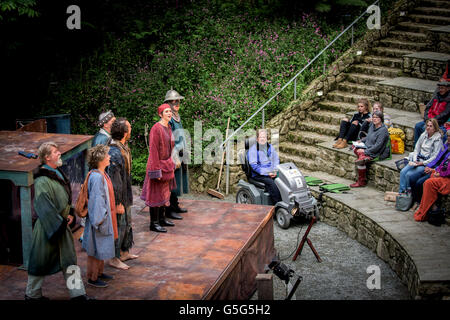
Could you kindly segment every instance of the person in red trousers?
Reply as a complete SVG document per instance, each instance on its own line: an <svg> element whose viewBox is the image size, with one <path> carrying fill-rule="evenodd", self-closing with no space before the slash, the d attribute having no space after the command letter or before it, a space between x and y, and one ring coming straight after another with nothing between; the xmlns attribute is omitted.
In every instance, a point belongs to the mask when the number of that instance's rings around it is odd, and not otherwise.
<svg viewBox="0 0 450 320"><path fill-rule="evenodd" d="M450 159L448 158L440 164L437 168L432 170L432 173L430 178L426 180L423 186L423 192L422 199L420 205L418 209L413 216L416 221L427 221L427 213L430 208L436 211L437 207L435 203L438 197L438 194L445 195L450 194Z"/></svg>

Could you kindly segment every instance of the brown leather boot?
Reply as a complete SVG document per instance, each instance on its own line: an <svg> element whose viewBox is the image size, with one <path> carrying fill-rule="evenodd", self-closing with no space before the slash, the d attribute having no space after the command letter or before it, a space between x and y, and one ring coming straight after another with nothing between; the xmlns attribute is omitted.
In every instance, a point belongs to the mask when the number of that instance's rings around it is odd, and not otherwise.
<svg viewBox="0 0 450 320"><path fill-rule="evenodd" d="M335 147L342 143L342 138L338 138L338 139L332 147L335 148L337 148Z"/></svg>
<svg viewBox="0 0 450 320"><path fill-rule="evenodd" d="M336 146L335 148L340 149L348 147L347 140L345 139L343 139L341 143Z"/></svg>

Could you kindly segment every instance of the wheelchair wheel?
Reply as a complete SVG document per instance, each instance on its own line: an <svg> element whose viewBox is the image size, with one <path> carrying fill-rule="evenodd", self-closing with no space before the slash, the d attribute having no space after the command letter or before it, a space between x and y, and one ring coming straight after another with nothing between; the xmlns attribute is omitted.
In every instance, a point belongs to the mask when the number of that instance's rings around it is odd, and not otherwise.
<svg viewBox="0 0 450 320"><path fill-rule="evenodd" d="M239 189L236 195L236 203L249 204L255 204L255 202L256 202L254 197L249 190L245 189Z"/></svg>
<svg viewBox="0 0 450 320"><path fill-rule="evenodd" d="M288 229L289 228L291 219L292 219L292 215L285 209L281 207L279 207L276 211L276 220L279 226L284 229Z"/></svg>

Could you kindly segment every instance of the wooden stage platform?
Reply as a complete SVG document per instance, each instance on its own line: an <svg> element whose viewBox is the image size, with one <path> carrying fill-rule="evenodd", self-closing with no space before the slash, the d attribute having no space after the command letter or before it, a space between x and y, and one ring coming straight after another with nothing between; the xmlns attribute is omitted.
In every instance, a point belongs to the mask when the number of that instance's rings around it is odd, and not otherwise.
<svg viewBox="0 0 450 320"><path fill-rule="evenodd" d="M118 270L105 265L105 273L114 275L115 279L111 280L107 288L96 288L86 285L86 253L82 251L80 243L75 241L79 265L88 295L104 300L127 300L131 299L156 300L174 300L181 299L192 300L211 300L249 299L256 288L255 278L257 273L262 273L266 264L270 263L275 254L272 217L273 207L214 201L181 200L181 205L190 211L182 215L184 220L173 220L176 227L167 227L168 233L149 232L149 217L148 208L138 210L133 215L133 231L135 244L131 252L140 256L138 259L125 262L132 267L128 270ZM27 281L27 273L15 267L0 265L0 300L10 299L15 300L23 300ZM68 294L61 272L44 279L43 294L54 300L68 299Z"/></svg>

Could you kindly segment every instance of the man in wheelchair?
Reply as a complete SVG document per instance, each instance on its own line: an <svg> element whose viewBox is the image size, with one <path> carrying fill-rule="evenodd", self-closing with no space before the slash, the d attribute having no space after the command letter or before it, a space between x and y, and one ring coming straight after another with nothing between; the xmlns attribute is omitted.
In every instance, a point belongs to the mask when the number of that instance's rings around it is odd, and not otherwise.
<svg viewBox="0 0 450 320"><path fill-rule="evenodd" d="M265 185L265 188L274 204L282 200L279 190L274 180L277 176L277 172L276 168L280 163L278 155L272 145L267 142L267 133L266 129L258 129L256 132L256 142L249 148L248 155L248 161L251 168L251 179L261 182Z"/></svg>

